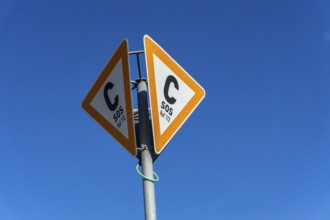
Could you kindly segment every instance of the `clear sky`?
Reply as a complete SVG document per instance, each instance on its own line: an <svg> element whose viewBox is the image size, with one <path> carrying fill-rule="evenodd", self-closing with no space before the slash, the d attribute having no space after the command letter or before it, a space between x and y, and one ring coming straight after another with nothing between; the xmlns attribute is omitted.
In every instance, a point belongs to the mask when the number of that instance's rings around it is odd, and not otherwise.
<svg viewBox="0 0 330 220"><path fill-rule="evenodd" d="M0 5L0 220L37 220L144 219L142 182L135 170L137 159L131 156L81 108L81 102L115 50L124 38L128 39L130 50L143 50L143 35L148 34L168 52L206 90L206 97L174 137L153 166L161 180L155 185L158 219L198 220L202 219L249 220L330 220L330 3L326 0L289 0L266 1L262 0L180 1L47 1L1 0ZM133 79L137 78L136 66L132 58L131 74Z"/></svg>

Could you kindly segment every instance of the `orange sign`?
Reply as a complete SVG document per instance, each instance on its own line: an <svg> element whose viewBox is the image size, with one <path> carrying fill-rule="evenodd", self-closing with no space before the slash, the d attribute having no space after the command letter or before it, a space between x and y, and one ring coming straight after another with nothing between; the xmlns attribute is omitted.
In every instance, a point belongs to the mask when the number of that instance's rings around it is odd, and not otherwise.
<svg viewBox="0 0 330 220"><path fill-rule="evenodd" d="M131 93L129 65L128 52L128 43L125 39L120 45L88 93L82 104L83 109L93 118L118 141L131 155L136 156L136 151L135 132L133 120L133 111Z"/></svg>
<svg viewBox="0 0 330 220"><path fill-rule="evenodd" d="M153 40L149 36L145 35L144 40L145 55L150 98L152 123L154 140L155 153L160 154L170 140L180 128L194 110L205 96L205 92L203 88L171 57Z"/></svg>

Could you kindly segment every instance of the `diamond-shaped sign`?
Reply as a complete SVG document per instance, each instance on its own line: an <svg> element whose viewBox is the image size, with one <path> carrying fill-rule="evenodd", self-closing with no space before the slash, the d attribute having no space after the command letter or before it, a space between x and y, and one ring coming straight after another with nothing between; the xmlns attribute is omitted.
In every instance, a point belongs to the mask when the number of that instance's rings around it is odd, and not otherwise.
<svg viewBox="0 0 330 220"><path fill-rule="evenodd" d="M155 153L160 154L170 140L176 133L205 96L205 91L183 68L154 41L149 36L145 35L144 38L145 56L147 65L147 71L149 90L151 110L154 141Z"/></svg>
<svg viewBox="0 0 330 220"><path fill-rule="evenodd" d="M82 104L83 109L117 140L131 155L136 156L136 146L135 133L133 119L133 111L131 94L130 79L128 52L128 43L125 39L120 45L104 69L87 95Z"/></svg>

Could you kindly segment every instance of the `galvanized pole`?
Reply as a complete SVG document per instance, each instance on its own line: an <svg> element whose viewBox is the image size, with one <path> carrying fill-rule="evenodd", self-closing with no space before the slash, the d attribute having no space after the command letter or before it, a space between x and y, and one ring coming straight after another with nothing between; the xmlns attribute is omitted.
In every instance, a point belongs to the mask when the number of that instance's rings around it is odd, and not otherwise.
<svg viewBox="0 0 330 220"><path fill-rule="evenodd" d="M150 131L148 104L147 85L146 81L141 79L137 83L138 98L139 120L140 141L141 157L142 172L144 176L148 177L153 179L153 161L149 147L151 142ZM154 182L146 179L143 179L144 200L145 220L156 220L156 206L155 197Z"/></svg>

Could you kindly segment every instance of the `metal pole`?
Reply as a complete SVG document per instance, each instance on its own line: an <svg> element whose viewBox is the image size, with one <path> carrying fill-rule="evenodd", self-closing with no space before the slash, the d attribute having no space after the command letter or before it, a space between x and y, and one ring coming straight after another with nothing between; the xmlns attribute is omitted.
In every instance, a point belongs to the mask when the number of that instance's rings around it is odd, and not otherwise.
<svg viewBox="0 0 330 220"><path fill-rule="evenodd" d="M153 161L149 147L151 142L150 131L149 117L148 106L147 83L143 80L139 79L137 83L138 97L139 121L140 139L141 159L142 171L143 175L148 177L153 178ZM156 220L156 209L155 196L154 183L149 180L143 179L144 203L145 216L145 220Z"/></svg>

